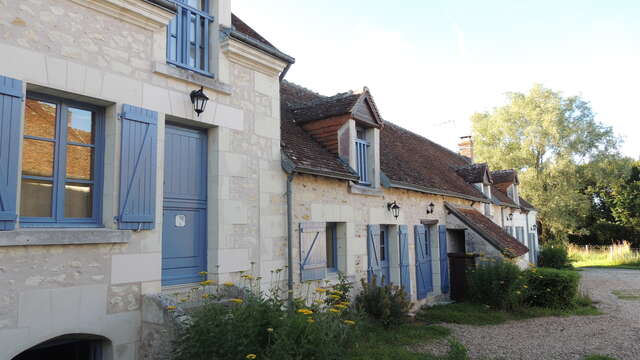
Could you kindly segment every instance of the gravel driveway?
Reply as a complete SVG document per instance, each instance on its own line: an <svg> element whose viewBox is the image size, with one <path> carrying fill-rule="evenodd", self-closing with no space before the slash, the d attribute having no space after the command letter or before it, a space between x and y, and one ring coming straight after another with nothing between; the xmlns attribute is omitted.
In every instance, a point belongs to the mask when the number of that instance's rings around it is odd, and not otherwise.
<svg viewBox="0 0 640 360"><path fill-rule="evenodd" d="M615 290L632 290L640 291L640 271L612 269L586 269L582 274L582 291L600 304L596 305L606 314L597 316L551 317L511 322L493 326L477 326L448 324L444 325L453 330L453 336L466 346L472 359L581 360L585 355L592 354L608 355L620 360L640 360L640 301L621 300L611 293Z"/></svg>

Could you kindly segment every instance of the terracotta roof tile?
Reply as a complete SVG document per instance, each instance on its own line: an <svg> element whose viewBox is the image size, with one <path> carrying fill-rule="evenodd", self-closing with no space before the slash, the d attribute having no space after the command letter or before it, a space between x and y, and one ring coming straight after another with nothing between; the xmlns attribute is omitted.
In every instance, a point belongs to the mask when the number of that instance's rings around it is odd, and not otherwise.
<svg viewBox="0 0 640 360"><path fill-rule="evenodd" d="M516 182L517 180L517 173L512 169L508 169L504 170L500 170L492 171L491 174L494 184L511 183Z"/></svg>
<svg viewBox="0 0 640 360"><path fill-rule="evenodd" d="M497 201L499 205L505 205L513 207L517 207L517 206L514 201L510 198L508 196L505 191L501 190L498 186L493 185L491 191L492 198Z"/></svg>
<svg viewBox="0 0 640 360"><path fill-rule="evenodd" d="M469 183L473 184L474 183L480 183L484 181L484 176L488 171L488 167L487 163L474 163L459 168L455 171L464 179Z"/></svg>
<svg viewBox="0 0 640 360"><path fill-rule="evenodd" d="M529 249L515 238L505 232L502 228L473 208L460 207L446 202L445 206L457 217L467 225L477 232L495 247L508 257L518 257L527 253Z"/></svg>
<svg viewBox="0 0 640 360"><path fill-rule="evenodd" d="M380 153L381 161L381 170L391 181L420 186L480 199L485 197L480 191L457 174L456 169L469 165L468 161L463 157L423 137L392 123L385 122L385 127L381 128L380 139L381 149Z"/></svg>
<svg viewBox="0 0 640 360"><path fill-rule="evenodd" d="M330 117L348 114L362 95L351 92L338 94L330 97L325 97L293 107L291 110L294 115L296 123L302 123L311 121L324 119Z"/></svg>
<svg viewBox="0 0 640 360"><path fill-rule="evenodd" d="M290 108L303 103L326 98L324 96L302 87L286 81L282 81L280 90L281 102L281 146L283 151L296 167L317 172L340 177L352 178L357 179L357 174L337 156L329 151L313 139L310 134L304 130L294 122L295 117Z"/></svg>

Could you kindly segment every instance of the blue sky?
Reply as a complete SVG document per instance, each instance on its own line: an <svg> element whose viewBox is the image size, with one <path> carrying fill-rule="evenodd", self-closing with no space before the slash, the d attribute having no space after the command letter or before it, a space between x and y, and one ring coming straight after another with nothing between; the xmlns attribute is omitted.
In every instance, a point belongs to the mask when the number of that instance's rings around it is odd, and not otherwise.
<svg viewBox="0 0 640 360"><path fill-rule="evenodd" d="M368 85L384 118L454 149L459 137L470 133L469 116L475 112L488 110L505 102L504 93L511 91L525 92L536 82L568 95L580 95L590 102L598 120L612 127L624 141L622 148L624 155L640 158L640 142L634 139L640 129L640 109L637 105L640 92L640 1L575 1L567 0L545 1L376 1L352 0L346 1L232 0L233 11L281 50L295 57L296 61L286 79L328 95Z"/></svg>

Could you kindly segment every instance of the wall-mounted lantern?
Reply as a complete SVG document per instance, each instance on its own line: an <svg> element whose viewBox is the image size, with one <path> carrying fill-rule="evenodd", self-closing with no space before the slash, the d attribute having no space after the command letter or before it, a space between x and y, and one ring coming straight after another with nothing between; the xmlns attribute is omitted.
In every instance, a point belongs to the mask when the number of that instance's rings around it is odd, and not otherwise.
<svg viewBox="0 0 640 360"><path fill-rule="evenodd" d="M435 205L431 202L427 207L426 213L428 214L432 214L434 211L434 209Z"/></svg>
<svg viewBox="0 0 640 360"><path fill-rule="evenodd" d="M513 213L509 213L507 216L507 220L510 221L514 220L513 219Z"/></svg>
<svg viewBox="0 0 640 360"><path fill-rule="evenodd" d="M388 211L390 211L394 217L395 218L397 219L399 215L400 207L396 202L397 201L395 201L387 203L387 207Z"/></svg>
<svg viewBox="0 0 640 360"><path fill-rule="evenodd" d="M204 93L203 91L203 87L202 86L199 90L195 90L191 91L190 96L191 101L193 105L194 110L196 113L198 117L199 117L201 113L205 111L206 105L209 99Z"/></svg>
<svg viewBox="0 0 640 360"><path fill-rule="evenodd" d="M534 224L531 226L531 230L532 232L536 232L537 228L537 226L538 225Z"/></svg>

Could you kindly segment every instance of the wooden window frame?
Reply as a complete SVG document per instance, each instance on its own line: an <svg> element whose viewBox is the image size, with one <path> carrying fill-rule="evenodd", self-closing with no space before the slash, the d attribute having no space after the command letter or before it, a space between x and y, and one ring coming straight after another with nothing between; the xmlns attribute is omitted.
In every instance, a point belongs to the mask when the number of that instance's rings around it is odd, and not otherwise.
<svg viewBox="0 0 640 360"><path fill-rule="evenodd" d="M177 6L176 16L167 27L167 47L166 52L167 62L178 67L193 71L202 75L209 77L214 77L210 70L210 63L209 36L211 25L215 19L207 12L210 7L210 0L202 0L204 5L204 10L197 9L188 5L185 0L171 0ZM194 37L194 41L189 40L190 31L195 30L190 28L192 15L195 17L196 27ZM192 46L195 47L195 57L193 65L190 63L189 50ZM175 57L172 53L172 46L175 47ZM171 29L175 25L175 32Z"/></svg>
<svg viewBox="0 0 640 360"><path fill-rule="evenodd" d="M104 108L93 105L43 94L27 92L27 99L56 104L56 123L54 140L23 134L22 139L30 139L43 141L54 142L53 173L51 177L28 176L20 174L20 180L27 179L51 181L53 185L51 211L51 217L32 217L20 216L20 227L102 227L102 206L104 162L105 120ZM66 182L89 184L93 186L92 201L92 218L65 218L64 213L64 186ZM66 117L62 116L69 107L90 111L95 114L94 144L92 145L69 142L67 138ZM76 179L66 180L66 153L67 145L94 148L93 180L80 180ZM26 126L26 113L24 122Z"/></svg>

